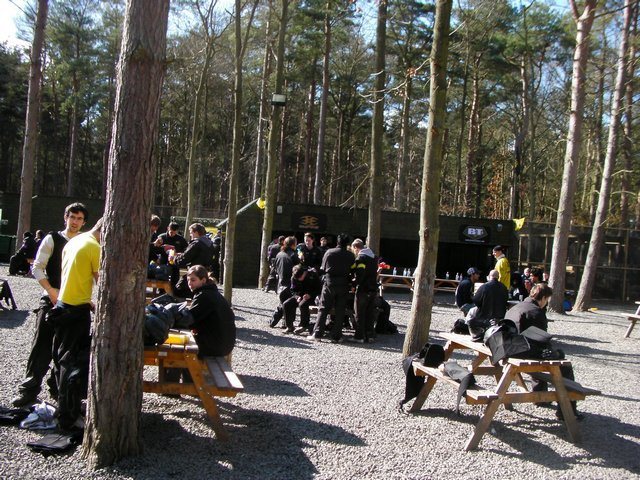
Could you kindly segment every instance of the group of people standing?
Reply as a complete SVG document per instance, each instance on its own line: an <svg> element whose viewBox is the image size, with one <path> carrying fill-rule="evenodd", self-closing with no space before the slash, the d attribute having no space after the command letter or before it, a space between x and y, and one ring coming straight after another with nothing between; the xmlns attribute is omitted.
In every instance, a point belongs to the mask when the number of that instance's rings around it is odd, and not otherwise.
<svg viewBox="0 0 640 480"><path fill-rule="evenodd" d="M344 320L349 301L353 301L355 317L355 333L351 340L358 343L366 343L374 339L375 307L375 300L378 291L377 278L378 261L374 254L361 239L356 239L352 242L347 234L337 235L337 245L334 249L326 247L326 237L321 247L316 247L313 233L304 233L304 244L298 247L296 238L292 235L278 240L279 252L272 257L272 272L277 281L277 288L280 304L274 313L270 324L274 328L284 317L285 333L304 335L311 341L320 342L328 328L330 342L339 343L344 341L343 330ZM318 315L315 323L311 329L309 306L314 304L317 297ZM300 322L298 328L294 328L296 308L300 308ZM275 241L268 253L268 257L272 255L276 247ZM329 327L326 322L331 314L332 320Z"/></svg>

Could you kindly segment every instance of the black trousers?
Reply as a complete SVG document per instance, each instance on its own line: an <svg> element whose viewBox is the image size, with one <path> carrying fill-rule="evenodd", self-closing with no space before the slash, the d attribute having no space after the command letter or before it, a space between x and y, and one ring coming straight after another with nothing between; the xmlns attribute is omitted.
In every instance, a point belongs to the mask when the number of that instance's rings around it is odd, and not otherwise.
<svg viewBox="0 0 640 480"><path fill-rule="evenodd" d="M27 363L25 379L19 387L19 393L36 397L40 393L42 382L49 368L52 358L52 351L54 339L54 330L53 325L45 320L46 316L53 306L48 296L43 296L40 300L36 318L35 329L31 350ZM53 397L57 397L58 391L55 372L53 370L47 381L50 391Z"/></svg>
<svg viewBox="0 0 640 480"><path fill-rule="evenodd" d="M365 291L357 290L355 297L355 315L356 321L354 338L367 340L375 334L374 329L374 325L376 316L375 305L376 291Z"/></svg>
<svg viewBox="0 0 640 480"><path fill-rule="evenodd" d="M331 332L332 339L337 340L341 338L347 300L349 289L349 285L335 285L324 283L319 302L319 310L317 320L314 329L314 335L321 337L325 331L327 317L334 308L335 316Z"/></svg>
<svg viewBox="0 0 640 480"><path fill-rule="evenodd" d="M90 332L91 316L90 305L71 306L58 304L47 314L47 321L53 324L55 332L53 355L54 363L58 371L58 386L59 390L57 415L59 426L63 429L69 429L81 414L81 402L87 395L90 351L91 341Z"/></svg>

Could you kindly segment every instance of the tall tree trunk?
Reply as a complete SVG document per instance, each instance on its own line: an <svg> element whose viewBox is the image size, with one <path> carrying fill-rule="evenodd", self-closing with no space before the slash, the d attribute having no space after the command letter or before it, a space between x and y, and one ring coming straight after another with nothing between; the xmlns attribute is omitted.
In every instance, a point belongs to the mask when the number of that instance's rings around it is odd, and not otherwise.
<svg viewBox="0 0 640 480"><path fill-rule="evenodd" d="M628 41L632 16L631 11L631 0L625 0L624 9L624 23L619 47L617 71L615 85L611 107L607 149L603 171L597 210L584 269L574 308L578 311L584 311L590 306L600 252L604 240L605 224L608 216L612 177L616 158L618 134L625 90L625 80L628 67L627 59L628 47ZM630 59L629 64L634 60Z"/></svg>
<svg viewBox="0 0 640 480"><path fill-rule="evenodd" d="M303 203L308 203L310 200L310 182L311 152L313 144L313 123L315 103L316 88L317 88L316 76L317 58L314 56L312 72L313 77L309 89L309 93L307 101L306 124L306 134L304 160L302 178L302 194L301 198Z"/></svg>
<svg viewBox="0 0 640 480"><path fill-rule="evenodd" d="M405 211L407 206L407 173L409 165L410 131L410 114L412 87L412 75L408 74L405 79L405 86L403 94L403 101L401 127L401 140L400 153L398 161L397 177L394 192L394 204L397 211Z"/></svg>
<svg viewBox="0 0 640 480"><path fill-rule="evenodd" d="M420 239L418 265L415 274L415 286L412 303L411 314L403 346L403 356L405 357L419 351L428 339L431 320L439 234L439 197L441 179L443 142L446 124L446 76L448 52L450 19L452 0L437 0L433 41L430 60L431 71L429 113L421 195L420 222L419 238Z"/></svg>
<svg viewBox="0 0 640 480"><path fill-rule="evenodd" d="M271 127L269 133L268 146L267 169L265 192L265 204L262 228L262 233L260 262L260 271L258 281L259 289L264 286L269 273L269 266L266 259L268 247L271 241L272 230L276 199L277 153L277 147L281 126L280 106L272 106ZM284 69L285 37L287 26L289 0L282 0L276 57L276 68L275 93L282 94L284 83Z"/></svg>
<svg viewBox="0 0 640 480"><path fill-rule="evenodd" d="M199 143L201 139L201 135L203 125L200 120L203 103L203 98L208 72L213 50L212 39L207 36L205 50L205 62L201 71L195 93L191 133L191 139L189 147L188 172L187 181L187 208L185 218L185 233L196 214L195 209L195 193L197 152Z"/></svg>
<svg viewBox="0 0 640 480"><path fill-rule="evenodd" d="M252 198L257 198L260 194L263 186L264 168L264 147L265 125L267 124L268 94L268 83L271 73L271 21L272 1L269 1L269 11L267 19L265 38L266 37L260 93L260 107L259 111L256 147L256 160L254 174L254 180L252 190Z"/></svg>
<svg viewBox="0 0 640 480"><path fill-rule="evenodd" d="M564 312L563 304L566 278L566 266L569 234L573 211L573 204L576 187L576 171L582 140L583 112L584 107L586 70L589 53L589 35L594 18L597 0L585 0L584 9L581 16L577 10L575 0L570 0L574 18L577 24L576 44L573 61L570 115L561 191L556 222L550 272L550 286L556 293L551 299L549 305L551 309L557 312Z"/></svg>
<svg viewBox="0 0 640 480"><path fill-rule="evenodd" d="M639 6L637 2L632 7L632 18L631 22L632 28L630 35L628 59L627 63L628 69L626 76L625 105L625 115L623 144L624 164L621 180L620 217L620 224L621 228L629 228L630 190L631 186L630 181L630 174L632 171L633 147L632 137L633 133L633 103L634 85L633 80L635 72L635 60L636 54L635 41L637 38L637 26Z"/></svg>
<svg viewBox="0 0 640 480"><path fill-rule="evenodd" d="M102 231L102 253L98 291L98 306L95 318L90 367L87 426L84 439L82 456L92 468L107 466L126 456L138 454L141 450L140 433L140 414L142 403L142 372L143 362L142 334L144 295L147 270L148 221L150 212L155 163L154 152L162 87L166 63L165 54L169 0L129 0L126 7L114 116L114 132L110 155L105 221Z"/></svg>
<svg viewBox="0 0 640 480"><path fill-rule="evenodd" d="M513 219L520 215L520 198L519 194L520 180L520 176L524 158L525 142L528 134L530 117L529 80L527 71L528 55L524 55L521 61L520 70L522 117L522 125L516 137L514 150L515 164L512 174L511 193L511 198L508 216Z"/></svg>
<svg viewBox="0 0 640 480"><path fill-rule="evenodd" d="M19 206L17 236L18 240L23 239L23 233L30 229L32 205L34 174L34 168L37 151L39 114L40 110L40 97L42 74L42 55L44 40L44 34L48 11L48 0L38 0L38 6L34 28L34 33L30 57L30 65L27 106L25 125L21 178L21 188Z"/></svg>
<svg viewBox="0 0 640 480"><path fill-rule="evenodd" d="M383 159L384 137L384 103L386 76L385 58L386 48L387 0L379 0L378 5L376 36L375 69L375 77L373 99L374 104L373 109L371 155L369 174L370 187L369 192L369 203L367 241L368 246L375 252L379 253L381 229L381 212L383 205Z"/></svg>
<svg viewBox="0 0 640 480"><path fill-rule="evenodd" d="M250 31L258 0L254 0L246 28L245 39L242 38L242 11L243 5L241 0L235 0L235 69L234 102L234 114L232 159L229 184L228 209L224 256L224 267L223 294L226 300L231 304L232 298L236 224L238 205L238 191L240 160L242 141L243 87L243 60Z"/></svg>
<svg viewBox="0 0 640 480"><path fill-rule="evenodd" d="M472 213L474 196L473 192L474 178L473 173L476 160L478 144L479 114L480 93L479 88L480 83L478 71L479 65L479 58L477 58L474 63L472 86L472 98L469 116L469 127L467 147L466 169L465 178L464 216L468 216Z"/></svg>
<svg viewBox="0 0 640 480"><path fill-rule="evenodd" d="M323 182L325 155L325 141L329 93L330 71L331 41L331 24L330 20L331 4L329 0L326 5L326 10L324 24L324 36L325 40L323 62L322 93L320 107L318 133L318 140L316 162L316 169L313 199L313 204L320 205L323 203Z"/></svg>
<svg viewBox="0 0 640 480"><path fill-rule="evenodd" d="M466 107L468 86L469 66L469 50L467 47L467 52L462 83L462 96L460 106L460 121L459 132L457 141L456 160L456 168L455 189L453 209L453 214L455 215L459 214L459 204L463 203L461 198L462 182L462 154L464 139L466 119Z"/></svg>

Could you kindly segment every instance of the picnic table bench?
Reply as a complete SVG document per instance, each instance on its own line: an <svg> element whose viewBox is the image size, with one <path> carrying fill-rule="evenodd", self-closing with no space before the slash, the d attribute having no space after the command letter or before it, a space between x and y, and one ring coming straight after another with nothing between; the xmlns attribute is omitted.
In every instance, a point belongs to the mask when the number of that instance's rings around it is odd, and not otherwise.
<svg viewBox="0 0 640 480"><path fill-rule="evenodd" d="M392 288L407 289L413 292L414 284L414 276L409 276L386 274L380 273L378 277L382 291L386 288ZM455 293L457 287L460 281L453 279L444 279L436 278L434 281L434 292L446 292Z"/></svg>
<svg viewBox="0 0 640 480"><path fill-rule="evenodd" d="M221 419L215 397L234 397L245 389L240 380L232 370L230 364L230 357L198 357L198 347L190 331L171 332L177 337L184 337L180 343L164 344L153 346L144 346L144 365L158 367L158 381L143 381L143 391L147 393L166 394L180 394L194 396L200 398L218 439L227 441L228 435ZM187 368L194 383L186 383L170 382L165 379L165 368Z"/></svg>
<svg viewBox="0 0 640 480"><path fill-rule="evenodd" d="M635 302L638 306L635 313L636 314L627 314L626 316L629 321L629 325L627 330L624 336L624 338L628 338L630 335L637 321L640 320L640 301Z"/></svg>
<svg viewBox="0 0 640 480"><path fill-rule="evenodd" d="M160 290L162 290L166 293L173 296L173 292L171 282L167 280L147 279L146 282L146 295L147 305L151 300L159 295Z"/></svg>
<svg viewBox="0 0 640 480"><path fill-rule="evenodd" d="M449 359L455 350L473 350L475 357L467 369L475 376L494 376L498 385L494 388L488 388L475 385L466 390L464 397L468 404L479 404L486 405L484 412L465 446L465 450L473 450L478 446L484 434L488 429L498 408L503 405L509 410L514 403L535 403L556 401L560 406L571 442L580 441L580 434L570 401L582 400L588 395L596 395L600 392L563 378L560 370L561 366L571 364L566 360L547 360L508 358L496 366L483 364L489 359L491 352L484 344L472 341L469 336L450 333L441 334L447 341L445 348L445 362ZM413 366L415 375L428 377L409 411L416 412L420 410L438 380L458 387L459 383L452 379L436 368L427 367L415 360ZM554 390L533 392L528 390L522 376L523 372L552 383ZM518 391L509 390L514 381Z"/></svg>

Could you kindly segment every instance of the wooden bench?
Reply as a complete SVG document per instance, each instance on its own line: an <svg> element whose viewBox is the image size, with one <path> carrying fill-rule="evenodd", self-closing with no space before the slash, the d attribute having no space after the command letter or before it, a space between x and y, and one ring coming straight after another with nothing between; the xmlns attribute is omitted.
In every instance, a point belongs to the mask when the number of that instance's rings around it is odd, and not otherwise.
<svg viewBox="0 0 640 480"><path fill-rule="evenodd" d="M228 440L228 434L221 419L215 397L234 397L245 389L240 380L232 370L230 364L230 357L198 357L198 348L190 332L181 330L179 335L185 336L183 343L148 346L144 348L144 365L158 367L158 381L143 381L143 391L148 393L181 395L188 395L200 398L210 420L217 438L224 440ZM165 379L165 368L187 368L194 383L186 383L170 382Z"/></svg>
<svg viewBox="0 0 640 480"><path fill-rule="evenodd" d="M475 357L467 369L476 376L493 376L498 385L493 389L476 385L468 389L464 396L466 402L473 405L478 404L486 405L485 410L465 446L465 450L475 449L488 429L498 408L502 405L509 409L513 403L539 403L556 401L560 406L571 441L576 442L581 438L570 401L584 400L587 395L598 395L600 392L563 378L560 370L560 366L571 365L568 360L546 360L510 358L498 365L483 365L490 357L490 349L481 343L473 342L469 336L450 333L441 335L448 341L445 347L445 361L449 359L455 350L473 350ZM415 375L427 377L424 385L409 411L416 412L420 410L438 380L459 388L459 383L447 376L438 369L426 367L419 362L413 362ZM555 390L530 392L522 377L523 372L549 382ZM514 381L516 385L516 390L509 390Z"/></svg>
<svg viewBox="0 0 640 480"><path fill-rule="evenodd" d="M636 314L630 314L626 315L626 317L629 321L630 322L627 330L625 334L624 338L628 338L630 335L637 321L640 320L640 301L636 301L635 303L638 304L638 307L635 313Z"/></svg>

